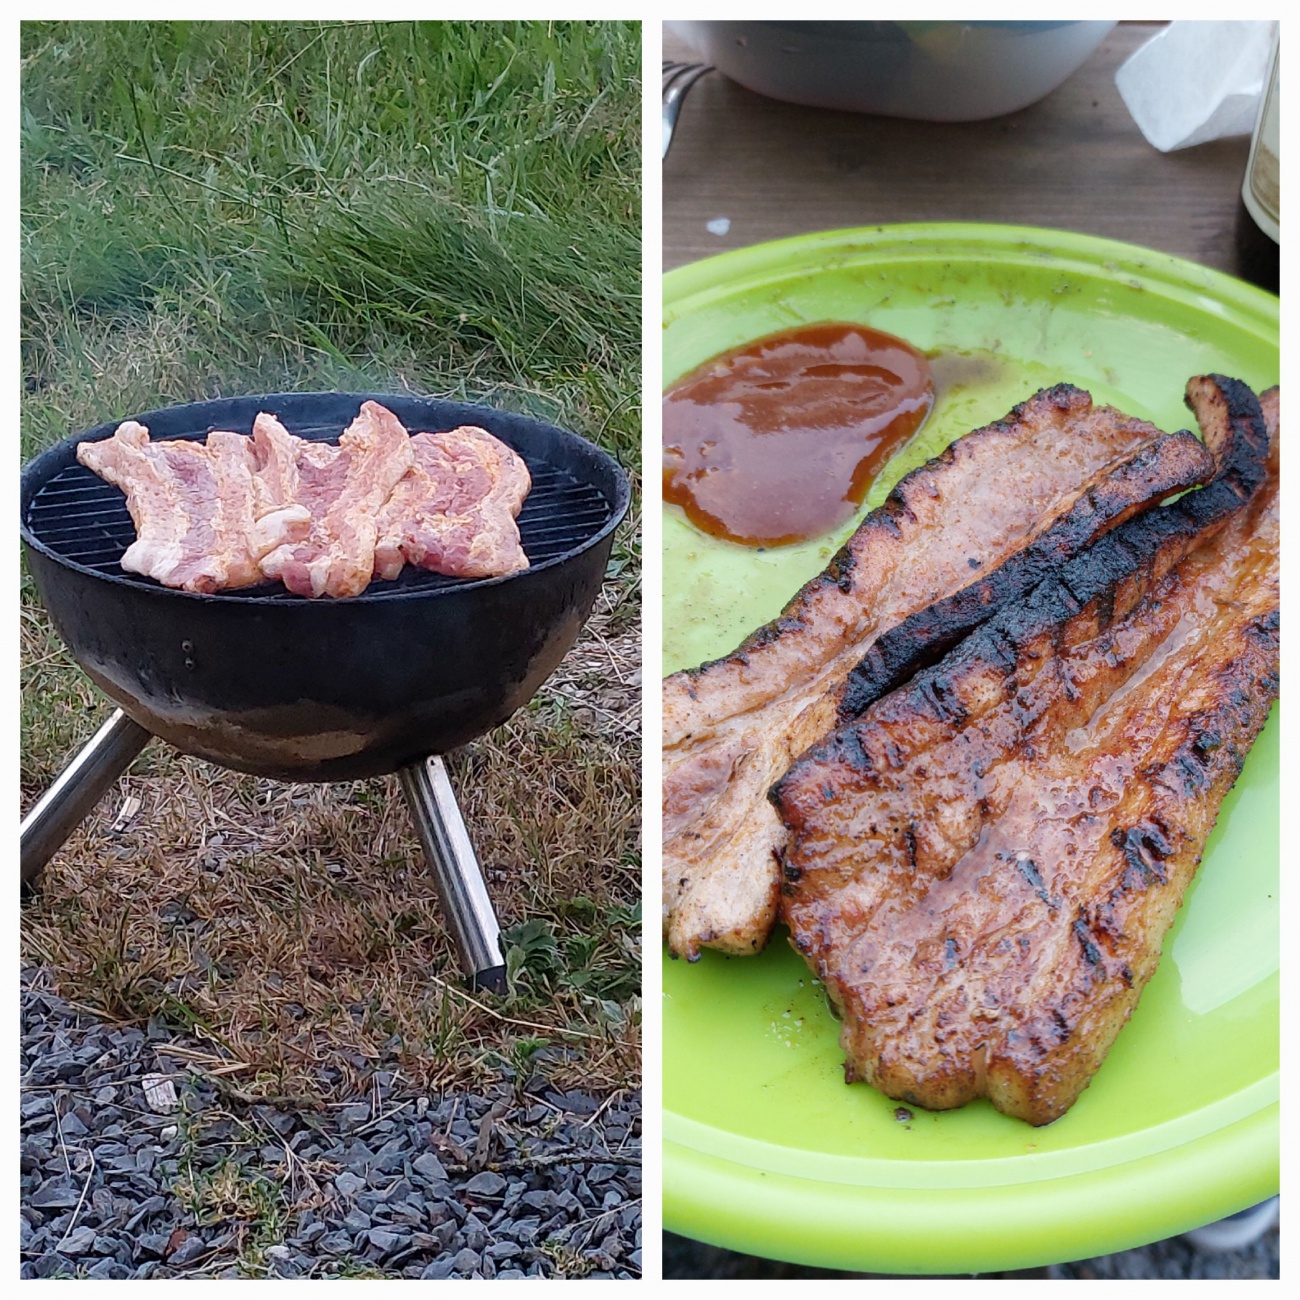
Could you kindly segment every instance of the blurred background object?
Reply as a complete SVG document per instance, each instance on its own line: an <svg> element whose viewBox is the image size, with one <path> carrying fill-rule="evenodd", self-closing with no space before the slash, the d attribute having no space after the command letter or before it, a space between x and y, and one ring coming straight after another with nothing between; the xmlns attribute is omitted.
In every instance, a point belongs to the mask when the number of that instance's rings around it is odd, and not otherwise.
<svg viewBox="0 0 1300 1300"><path fill-rule="evenodd" d="M746 88L777 99L809 106L934 121L978 121L1024 108L1054 90L1086 60L1116 24L1103 21L886 22L882 21L724 22L689 21L668 25L704 59Z"/></svg>

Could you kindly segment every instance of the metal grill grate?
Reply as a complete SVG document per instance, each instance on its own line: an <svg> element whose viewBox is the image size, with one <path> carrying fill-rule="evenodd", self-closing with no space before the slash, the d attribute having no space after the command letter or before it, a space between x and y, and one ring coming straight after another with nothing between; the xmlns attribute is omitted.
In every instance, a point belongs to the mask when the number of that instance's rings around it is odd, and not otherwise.
<svg viewBox="0 0 1300 1300"><path fill-rule="evenodd" d="M75 462L44 483L31 500L25 522L30 533L62 558L104 574L149 587L160 587L153 579L122 570L119 560L136 535L123 492ZM599 489L564 470L522 453L534 482L518 519L523 549L534 567L569 553L597 534L610 518L612 507ZM395 581L372 581L365 595L395 594L465 585L482 580L446 577L407 564ZM276 582L221 594L226 597L301 600ZM296 435L315 441L337 441L338 427L294 427Z"/></svg>

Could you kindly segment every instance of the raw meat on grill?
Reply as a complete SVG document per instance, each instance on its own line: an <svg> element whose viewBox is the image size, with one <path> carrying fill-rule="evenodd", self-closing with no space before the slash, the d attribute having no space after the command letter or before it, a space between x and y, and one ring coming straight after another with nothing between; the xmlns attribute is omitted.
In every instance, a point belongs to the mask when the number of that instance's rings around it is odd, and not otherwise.
<svg viewBox="0 0 1300 1300"><path fill-rule="evenodd" d="M258 494L255 483L255 459L248 439L232 432L212 431L206 443L185 440L151 441L145 426L128 420L107 440L78 446L78 461L123 490L138 535L121 559L122 568L149 576L166 585L203 593L250 586L263 581L259 563L269 550L304 537L310 522L308 510L289 501L271 508Z"/></svg>
<svg viewBox="0 0 1300 1300"><path fill-rule="evenodd" d="M846 1074L909 1103L942 1110L987 1094L998 1109L1038 1125L1059 1118L1089 1083L1148 981L1222 802L1263 724L1278 688L1277 393L1262 402L1237 382L1209 376L1191 382L1188 395L1220 470L1209 486L1126 523L1043 582L1023 604L1005 609L937 665L876 703L801 758L772 792L792 839L785 856L784 912L795 944L825 986L843 1022Z"/></svg>
<svg viewBox="0 0 1300 1300"><path fill-rule="evenodd" d="M480 427L464 426L445 432L415 434L411 440L415 459L411 470L394 489L378 518L374 575L384 579L396 578L406 561L443 575L476 578L502 576L526 569L529 563L521 544L516 520L532 484L526 464L512 449Z"/></svg>
<svg viewBox="0 0 1300 1300"><path fill-rule="evenodd" d="M394 414L373 401L367 401L335 446L297 438L269 419L260 426L272 448L277 482L291 478L290 458L297 474L296 499L311 512L311 531L304 540L274 549L260 561L264 576L282 581L289 590L304 596L353 597L366 589L374 573L378 512L414 461L410 438Z"/></svg>
<svg viewBox="0 0 1300 1300"><path fill-rule="evenodd" d="M803 587L778 618L757 630L730 656L669 677L664 684L664 930L673 953L693 958L704 945L744 955L762 948L775 921L779 883L777 857L786 833L765 795L795 756L834 727L838 691L878 636L941 601L949 601L948 615L909 640L936 655L954 633L1023 591L1046 567L1063 561L1134 511L1205 478L1211 463L1191 434L1165 436L1150 424L1092 404L1089 394L1062 384L1021 403L1004 420L961 437L940 456L903 478L882 506L870 514L821 575ZM1019 565L1017 581L983 578L1014 560Z"/></svg>
<svg viewBox="0 0 1300 1300"><path fill-rule="evenodd" d="M251 438L224 431L211 431L206 440L150 441L146 427L125 421L110 439L78 446L79 462L123 489L138 533L121 564L167 585L210 594L278 578L291 591L306 597L358 595L374 577L396 579L406 561L447 576L478 578L508 575L530 567L515 523L532 483L526 464L510 447L479 427L410 436L395 415L377 402L367 401L336 445L299 439L272 414L258 413Z"/></svg>

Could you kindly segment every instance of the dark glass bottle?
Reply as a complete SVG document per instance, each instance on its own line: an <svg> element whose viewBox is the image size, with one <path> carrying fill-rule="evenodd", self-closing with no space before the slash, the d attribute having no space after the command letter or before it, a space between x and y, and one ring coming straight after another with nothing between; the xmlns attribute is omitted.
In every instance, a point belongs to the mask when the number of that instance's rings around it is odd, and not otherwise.
<svg viewBox="0 0 1300 1300"><path fill-rule="evenodd" d="M1243 277L1275 293L1279 290L1280 241L1279 236L1279 163L1278 40L1275 34L1269 75L1253 137L1250 155L1238 203L1236 226L1236 250L1238 270Z"/></svg>

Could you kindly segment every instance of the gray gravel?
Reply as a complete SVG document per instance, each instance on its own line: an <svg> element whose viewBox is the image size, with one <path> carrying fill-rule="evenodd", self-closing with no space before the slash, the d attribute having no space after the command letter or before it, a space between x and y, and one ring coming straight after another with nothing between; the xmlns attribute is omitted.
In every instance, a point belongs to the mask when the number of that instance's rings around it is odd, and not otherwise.
<svg viewBox="0 0 1300 1300"><path fill-rule="evenodd" d="M418 1278L583 1276L634 1279L641 1269L640 1095L558 1091L537 1075L518 1089L507 1079L479 1094L407 1095L389 1071L376 1071L369 1094L351 1104L301 1113L264 1104L236 1102L186 1072L179 1049L186 1043L163 1027L123 1028L82 1016L51 992L41 971L27 970L22 978L21 1276L115 1278L373 1276ZM176 1108L156 1112L145 1098L144 1079L163 1075L176 1089Z"/></svg>
<svg viewBox="0 0 1300 1300"><path fill-rule="evenodd" d="M1107 1279L1275 1279L1279 1277L1279 1234L1276 1227L1247 1249L1231 1252L1201 1252L1179 1237L1140 1248L1093 1259L1053 1265L1037 1269L975 1275L990 1278ZM852 1274L783 1263L728 1251L665 1232L663 1250L665 1278L804 1279L886 1276L878 1274Z"/></svg>

